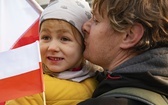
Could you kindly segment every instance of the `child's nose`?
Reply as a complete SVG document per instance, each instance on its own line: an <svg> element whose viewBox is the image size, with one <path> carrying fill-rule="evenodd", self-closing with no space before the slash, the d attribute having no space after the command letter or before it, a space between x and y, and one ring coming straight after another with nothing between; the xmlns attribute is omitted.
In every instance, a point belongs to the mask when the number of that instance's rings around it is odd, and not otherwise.
<svg viewBox="0 0 168 105"><path fill-rule="evenodd" d="M59 43L53 41L53 42L50 43L48 49L49 50L55 51L59 51Z"/></svg>

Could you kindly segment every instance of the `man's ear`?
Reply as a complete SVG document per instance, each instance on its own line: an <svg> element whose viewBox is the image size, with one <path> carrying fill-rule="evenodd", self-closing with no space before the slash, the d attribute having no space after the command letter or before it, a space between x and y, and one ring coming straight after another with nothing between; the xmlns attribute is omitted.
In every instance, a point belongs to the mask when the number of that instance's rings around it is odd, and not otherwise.
<svg viewBox="0 0 168 105"><path fill-rule="evenodd" d="M125 36L123 38L122 42L120 46L122 49L126 49L130 48L134 46L139 42L142 37L144 33L144 26L143 28L142 24L138 23L134 23L134 25L127 30Z"/></svg>

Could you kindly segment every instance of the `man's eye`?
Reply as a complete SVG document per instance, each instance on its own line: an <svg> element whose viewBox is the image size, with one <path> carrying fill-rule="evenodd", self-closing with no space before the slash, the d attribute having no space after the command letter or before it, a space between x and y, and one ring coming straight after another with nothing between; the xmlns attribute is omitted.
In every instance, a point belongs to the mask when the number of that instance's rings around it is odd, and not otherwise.
<svg viewBox="0 0 168 105"><path fill-rule="evenodd" d="M94 19L93 21L96 23L98 23L98 20Z"/></svg>
<svg viewBox="0 0 168 105"><path fill-rule="evenodd" d="M92 19L94 23L98 23L99 22L94 16Z"/></svg>

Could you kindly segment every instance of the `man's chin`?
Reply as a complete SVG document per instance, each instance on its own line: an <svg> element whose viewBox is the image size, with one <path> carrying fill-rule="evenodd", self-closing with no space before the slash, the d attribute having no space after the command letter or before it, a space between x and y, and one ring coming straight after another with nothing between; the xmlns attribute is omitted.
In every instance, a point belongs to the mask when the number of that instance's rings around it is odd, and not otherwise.
<svg viewBox="0 0 168 105"><path fill-rule="evenodd" d="M87 52L84 51L83 54L83 55L86 59L87 55Z"/></svg>
<svg viewBox="0 0 168 105"><path fill-rule="evenodd" d="M89 57L88 55L90 54L86 51L84 51L83 55L85 59L87 59L88 61Z"/></svg>

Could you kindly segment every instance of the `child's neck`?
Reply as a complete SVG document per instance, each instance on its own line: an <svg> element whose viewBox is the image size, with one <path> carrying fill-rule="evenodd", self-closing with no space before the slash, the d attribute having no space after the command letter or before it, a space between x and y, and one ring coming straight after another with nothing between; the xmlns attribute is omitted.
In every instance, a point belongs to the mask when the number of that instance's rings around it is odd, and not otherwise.
<svg viewBox="0 0 168 105"><path fill-rule="evenodd" d="M71 69L71 71L79 71L83 68L82 67L79 67Z"/></svg>

